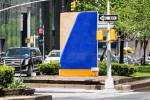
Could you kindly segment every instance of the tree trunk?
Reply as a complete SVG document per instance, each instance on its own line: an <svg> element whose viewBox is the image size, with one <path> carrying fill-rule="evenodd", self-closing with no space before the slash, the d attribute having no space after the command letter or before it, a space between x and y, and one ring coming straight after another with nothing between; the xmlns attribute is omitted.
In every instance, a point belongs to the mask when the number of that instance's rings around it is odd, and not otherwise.
<svg viewBox="0 0 150 100"><path fill-rule="evenodd" d="M120 59L119 63L124 63L124 55L123 51L124 45L124 41L121 41L120 44Z"/></svg>
<svg viewBox="0 0 150 100"><path fill-rule="evenodd" d="M120 33L121 37L119 38L121 39L120 42L120 56L119 63L124 63L124 55L123 51L124 47L124 35Z"/></svg>
<svg viewBox="0 0 150 100"><path fill-rule="evenodd" d="M146 41L144 36L144 45L143 49L144 53L143 58L143 65L147 64L146 63L145 61L146 55Z"/></svg>
<svg viewBox="0 0 150 100"><path fill-rule="evenodd" d="M148 39L147 41L145 35L144 38L144 45L143 49L144 53L143 58L143 65L147 64L146 63L145 58L146 60L146 50L148 42Z"/></svg>

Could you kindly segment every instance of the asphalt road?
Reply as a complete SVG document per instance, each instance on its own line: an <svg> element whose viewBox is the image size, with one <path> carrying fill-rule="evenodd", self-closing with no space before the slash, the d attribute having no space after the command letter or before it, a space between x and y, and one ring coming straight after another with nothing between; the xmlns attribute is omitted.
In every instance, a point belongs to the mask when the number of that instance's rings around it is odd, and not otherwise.
<svg viewBox="0 0 150 100"><path fill-rule="evenodd" d="M54 100L150 100L150 92L137 92L121 91L112 91L96 90L92 90L76 89L60 89L52 88L54 89L50 88L52 89L36 89L36 93L41 94L48 94L52 95L53 99Z"/></svg>

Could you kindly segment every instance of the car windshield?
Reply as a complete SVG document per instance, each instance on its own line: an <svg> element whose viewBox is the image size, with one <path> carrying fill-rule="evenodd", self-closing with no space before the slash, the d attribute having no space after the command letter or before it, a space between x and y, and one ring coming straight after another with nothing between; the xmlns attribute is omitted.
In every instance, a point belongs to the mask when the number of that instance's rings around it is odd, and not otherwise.
<svg viewBox="0 0 150 100"><path fill-rule="evenodd" d="M60 52L49 52L51 53L47 56L50 57L60 57Z"/></svg>
<svg viewBox="0 0 150 100"><path fill-rule="evenodd" d="M21 48L15 48L11 49L8 49L6 52L6 56L9 57L29 57L30 55L30 50L29 49Z"/></svg>

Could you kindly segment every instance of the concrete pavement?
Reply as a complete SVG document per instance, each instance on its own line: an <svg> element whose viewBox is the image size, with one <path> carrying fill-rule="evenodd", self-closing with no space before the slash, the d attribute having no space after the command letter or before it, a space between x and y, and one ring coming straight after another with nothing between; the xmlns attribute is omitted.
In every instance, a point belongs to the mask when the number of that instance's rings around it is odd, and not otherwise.
<svg viewBox="0 0 150 100"><path fill-rule="evenodd" d="M95 89L99 90L103 89L104 85L104 82L106 78L106 76L90 77L71 77L55 76L49 76L41 75L43 76L29 77L24 77L23 79L27 87L36 88L68 88L85 89ZM140 89L144 87L150 87L150 77L131 77L117 76L113 76L115 85L115 88L121 90L127 90L125 91L131 90L135 90Z"/></svg>
<svg viewBox="0 0 150 100"><path fill-rule="evenodd" d="M94 90L78 89L68 89L52 88L36 88L36 94L47 94L52 95L53 99L54 100L150 100L150 92L138 92L122 91L112 91L98 90Z"/></svg>

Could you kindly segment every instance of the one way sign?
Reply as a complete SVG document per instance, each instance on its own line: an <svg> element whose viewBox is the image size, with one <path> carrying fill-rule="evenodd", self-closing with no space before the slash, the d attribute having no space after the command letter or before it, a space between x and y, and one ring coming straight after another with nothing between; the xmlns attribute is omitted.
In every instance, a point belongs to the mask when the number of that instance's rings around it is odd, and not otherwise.
<svg viewBox="0 0 150 100"><path fill-rule="evenodd" d="M117 21L118 19L118 15L99 15L99 21Z"/></svg>

